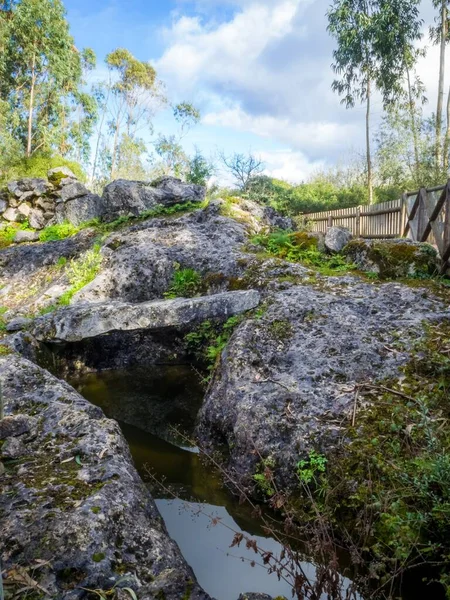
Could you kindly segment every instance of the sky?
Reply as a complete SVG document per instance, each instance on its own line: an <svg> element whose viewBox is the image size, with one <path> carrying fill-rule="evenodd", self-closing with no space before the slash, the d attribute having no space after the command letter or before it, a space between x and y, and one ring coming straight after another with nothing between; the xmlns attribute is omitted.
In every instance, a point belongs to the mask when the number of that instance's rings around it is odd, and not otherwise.
<svg viewBox="0 0 450 600"><path fill-rule="evenodd" d="M202 120L183 141L189 154L197 147L206 155L250 151L264 160L267 174L297 183L328 167L345 164L364 152L364 128L365 108L360 105L347 110L330 87L334 77L331 67L334 42L327 32L326 13L331 0L65 0L68 18L77 47L93 47L100 61L93 77L102 78L106 72L103 61L106 54L117 47L126 47L140 60L151 62L165 85L170 102L190 101L201 110ZM438 71L438 49L428 43L427 28L434 18L431 2L425 0L421 7L428 54L418 65L418 73L427 88L428 104L426 110L431 113L435 106ZM154 132L173 133L176 127L168 110L155 115ZM375 97L373 109L373 127L375 131L383 113L380 99ZM446 81L450 82L450 68Z"/></svg>

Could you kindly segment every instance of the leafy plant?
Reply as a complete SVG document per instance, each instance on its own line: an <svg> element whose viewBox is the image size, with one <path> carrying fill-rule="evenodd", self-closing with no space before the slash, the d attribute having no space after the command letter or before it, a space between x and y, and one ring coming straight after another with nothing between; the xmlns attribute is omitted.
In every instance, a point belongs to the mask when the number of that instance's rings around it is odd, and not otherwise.
<svg viewBox="0 0 450 600"><path fill-rule="evenodd" d="M218 360L236 328L244 319L244 315L232 316L223 324L213 322L208 320L203 322L193 331L187 334L184 338L188 348L199 361L206 363L209 370L214 369Z"/></svg>
<svg viewBox="0 0 450 600"><path fill-rule="evenodd" d="M317 239L306 232L277 231L269 234L262 234L255 236L251 239L251 243L262 247L270 254L292 262L299 262L307 266L311 266L324 275L331 275L339 273L346 272L356 269L356 265L350 263L342 256L338 254L332 255L328 255L318 250Z"/></svg>
<svg viewBox="0 0 450 600"><path fill-rule="evenodd" d="M39 235L39 240L42 242L56 241L61 240L76 234L81 230L81 226L76 226L68 222L64 222L62 223L49 226L42 230Z"/></svg>
<svg viewBox="0 0 450 600"><path fill-rule="evenodd" d="M327 458L313 450L314 451L310 451L308 459L302 459L297 464L297 475L301 483L307 485L311 484L313 482L317 482L317 478L320 474L324 474L326 470Z"/></svg>
<svg viewBox="0 0 450 600"><path fill-rule="evenodd" d="M179 297L183 297L188 298L196 296L200 291L202 283L202 276L192 268L181 269L177 263L171 284L168 290L164 295L167 299L173 299Z"/></svg>

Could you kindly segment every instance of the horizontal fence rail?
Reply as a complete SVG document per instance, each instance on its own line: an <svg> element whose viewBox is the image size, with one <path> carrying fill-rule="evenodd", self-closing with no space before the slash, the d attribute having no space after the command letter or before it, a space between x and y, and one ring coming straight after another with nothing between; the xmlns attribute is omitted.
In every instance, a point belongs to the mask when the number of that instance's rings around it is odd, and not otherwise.
<svg viewBox="0 0 450 600"><path fill-rule="evenodd" d="M404 237L421 242L428 242L437 248L443 263L442 268L444 273L450 264L450 179L447 184L428 189L424 188L414 192L406 192L400 199L369 206L363 206L312 213L301 215L304 220L311 224L313 231L326 234L328 228L332 226L340 226L348 228L354 236L369 239L390 239Z"/></svg>

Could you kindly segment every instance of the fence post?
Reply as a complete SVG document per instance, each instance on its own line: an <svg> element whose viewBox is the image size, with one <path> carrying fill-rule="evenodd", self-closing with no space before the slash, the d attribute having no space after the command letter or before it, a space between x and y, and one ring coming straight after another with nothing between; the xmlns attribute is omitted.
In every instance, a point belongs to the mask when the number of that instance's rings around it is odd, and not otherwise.
<svg viewBox="0 0 450 600"><path fill-rule="evenodd" d="M328 220L328 228L331 228L333 225L333 216L331 215L329 215Z"/></svg>
<svg viewBox="0 0 450 600"><path fill-rule="evenodd" d="M355 227L355 231L354 233L355 237L360 238L361 236L361 225L360 221L361 217L361 206L357 206L356 209Z"/></svg>
<svg viewBox="0 0 450 600"><path fill-rule="evenodd" d="M403 192L401 199L401 209L400 228L399 237L403 237L404 236L407 223L407 198L408 200L407 192Z"/></svg>

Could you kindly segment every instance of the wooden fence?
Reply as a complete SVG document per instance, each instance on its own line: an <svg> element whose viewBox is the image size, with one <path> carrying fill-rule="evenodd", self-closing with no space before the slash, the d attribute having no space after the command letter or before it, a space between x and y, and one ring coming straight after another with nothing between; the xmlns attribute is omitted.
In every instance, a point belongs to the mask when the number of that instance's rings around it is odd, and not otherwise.
<svg viewBox="0 0 450 600"><path fill-rule="evenodd" d="M305 220L312 224L312 231L326 233L327 229L333 225L347 227L357 237L368 239L388 239L406 237L415 241L427 242L435 246L438 250L443 262L442 268L443 272L449 267L450 259L450 179L446 185L428 189L423 188L414 192L406 192L400 199L370 206L362 206L302 215Z"/></svg>

